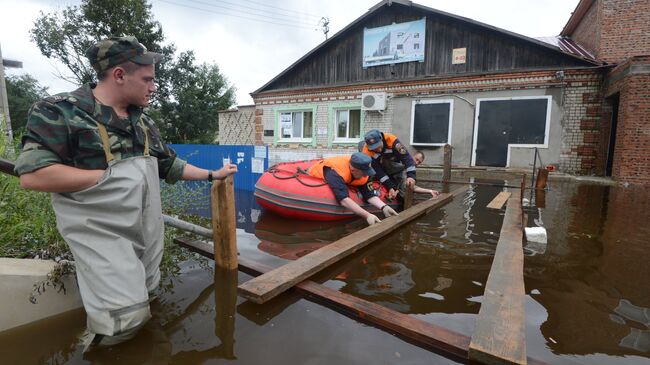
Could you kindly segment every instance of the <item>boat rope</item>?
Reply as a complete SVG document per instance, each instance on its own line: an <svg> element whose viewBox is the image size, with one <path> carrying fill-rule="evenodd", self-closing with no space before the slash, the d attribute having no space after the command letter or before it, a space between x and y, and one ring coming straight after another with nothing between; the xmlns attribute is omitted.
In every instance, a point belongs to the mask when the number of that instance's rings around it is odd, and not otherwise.
<svg viewBox="0 0 650 365"><path fill-rule="evenodd" d="M299 182L305 186L310 187L320 187L328 184L325 182L318 184L311 184L304 181L300 178L301 175L305 175L309 176L306 171L299 167L296 168L296 172L281 169L275 166L273 166L267 170L272 173L275 178L279 180L283 180L294 179L294 178ZM278 172L279 173L289 174L289 176L278 176Z"/></svg>

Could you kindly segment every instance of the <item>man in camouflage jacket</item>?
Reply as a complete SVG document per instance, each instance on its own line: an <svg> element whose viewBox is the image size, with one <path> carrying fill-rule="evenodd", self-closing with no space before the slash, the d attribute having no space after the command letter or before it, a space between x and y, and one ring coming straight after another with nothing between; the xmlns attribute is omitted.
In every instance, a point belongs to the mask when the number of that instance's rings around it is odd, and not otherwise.
<svg viewBox="0 0 650 365"><path fill-rule="evenodd" d="M57 228L68 244L75 258L77 276L81 295L87 314L88 333L86 345L112 345L133 337L150 317L149 301L160 280L159 266L163 247L163 228L159 186L159 177L170 183L180 180L202 180L223 179L237 171L236 165L226 164L217 171L205 170L191 165L180 159L163 141L154 123L143 111L155 90L155 63L161 59L161 54L150 52L133 37L113 37L99 42L91 47L86 54L98 77L98 85L86 85L72 92L48 97L36 103L29 113L26 133L23 138L23 150L15 165L23 188L52 193L52 202L57 218Z"/></svg>

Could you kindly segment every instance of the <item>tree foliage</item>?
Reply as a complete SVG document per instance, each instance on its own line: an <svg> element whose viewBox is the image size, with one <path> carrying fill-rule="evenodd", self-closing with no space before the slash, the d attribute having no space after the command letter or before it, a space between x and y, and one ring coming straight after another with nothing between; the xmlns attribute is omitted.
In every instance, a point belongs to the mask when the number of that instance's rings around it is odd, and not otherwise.
<svg viewBox="0 0 650 365"><path fill-rule="evenodd" d="M41 12L31 31L31 37L43 55L61 61L72 73L72 77L58 75L62 78L77 84L82 84L95 81L95 73L85 57L85 51L91 46L100 40L111 36L128 35L133 35L149 50L163 54L168 62L172 58L175 51L175 45L163 45L165 38L161 24L153 18L150 4L143 0L83 0L80 6L69 6L59 12L45 13ZM164 61L159 65L166 65Z"/></svg>
<svg viewBox="0 0 650 365"><path fill-rule="evenodd" d="M47 96L47 88L40 85L37 80L28 74L17 76L10 76L6 77L7 96L10 113L12 129L15 135L19 135L23 132L27 119L27 114L33 103L46 96Z"/></svg>
<svg viewBox="0 0 650 365"><path fill-rule="evenodd" d="M218 126L218 116L216 111L226 109L234 103L235 92L234 88L229 86L227 80L220 72L216 64L208 64L194 65L195 57L192 51L181 53L171 72L172 90L171 101L160 106L162 124L161 130L167 141L174 143L201 143L205 144L214 143Z"/></svg>
<svg viewBox="0 0 650 365"><path fill-rule="evenodd" d="M229 85L225 77L219 73L217 65L204 64L196 65L193 51L184 52L174 59L176 48L174 44L165 44L165 37L160 23L154 19L150 4L145 0L83 0L79 6L68 6L64 10L40 15L31 31L31 36L43 55L61 61L71 72L72 76L59 75L61 78L82 84L95 81L95 73L85 57L85 51L93 44L102 39L115 35L133 35L151 51L163 54L163 60L156 66L156 81L158 90L152 101L149 112L159 124L161 130L169 142L182 143L196 142L213 143L218 127L217 110L226 109L234 103L234 88Z"/></svg>

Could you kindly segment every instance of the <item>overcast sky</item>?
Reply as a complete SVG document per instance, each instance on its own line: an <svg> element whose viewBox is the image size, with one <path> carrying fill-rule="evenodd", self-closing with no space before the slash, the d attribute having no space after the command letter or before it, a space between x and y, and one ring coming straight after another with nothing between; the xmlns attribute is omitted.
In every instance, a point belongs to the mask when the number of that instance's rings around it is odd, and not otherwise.
<svg viewBox="0 0 650 365"><path fill-rule="evenodd" d="M216 63L222 72L237 89L237 101L238 105L253 104L249 94L262 86L305 54L325 40L318 22L321 17L329 17L330 37L363 14L379 1L371 0L150 0L155 18L161 23L168 42L176 43L178 51L194 49L198 62ZM416 3L472 19L530 37L558 35L566 23L579 0L420 0ZM29 38L29 32L40 11L51 12L80 2L67 0L0 0L0 42L3 58L23 61L23 69L6 69L8 75L29 73L52 93L68 91L76 87L54 76L58 71L65 72L67 68L44 57Z"/></svg>

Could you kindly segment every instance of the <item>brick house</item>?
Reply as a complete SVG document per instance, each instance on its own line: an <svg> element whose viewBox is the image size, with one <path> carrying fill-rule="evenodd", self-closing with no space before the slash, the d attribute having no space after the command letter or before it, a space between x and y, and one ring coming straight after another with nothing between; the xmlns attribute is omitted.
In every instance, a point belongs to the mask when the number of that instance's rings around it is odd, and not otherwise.
<svg viewBox="0 0 650 365"><path fill-rule="evenodd" d="M622 182L650 185L650 2L646 0L581 0L561 33L562 37L569 38L582 45L597 59L608 63L612 67L604 70L603 81L599 95L594 95L594 101L601 101L601 117L596 116L597 103L592 105L591 116L582 121L580 126L583 133L583 143L574 147L575 153L582 154L582 164L586 170L591 169L595 174L612 176Z"/></svg>
<svg viewBox="0 0 650 365"><path fill-rule="evenodd" d="M641 33L645 32L646 46L637 48L636 42L625 60L614 61L623 55L618 49L605 46L620 29L603 25L605 20L620 22L631 14L618 11L613 0L582 0L560 36L542 39L530 38L485 24L406 1L384 0L251 94L255 102L255 144L269 146L269 163L353 153L364 132L374 128L396 134L406 144L425 153L428 164L441 164L443 144L450 143L454 149L452 165L459 167L531 168L536 149L543 164L555 164L560 171L572 174L611 175L622 181L637 183L650 182L650 154L639 154L649 134L643 127L649 125L636 111L647 96L647 57L636 57L647 48L647 22L638 23ZM401 43L419 45L414 54L422 47L421 60L386 59L371 65L365 63L366 49L380 49L387 36L416 23L421 24L423 41ZM647 6L647 1L625 1L636 4ZM419 34L411 27L408 34ZM383 56L376 50L371 56Z"/></svg>

